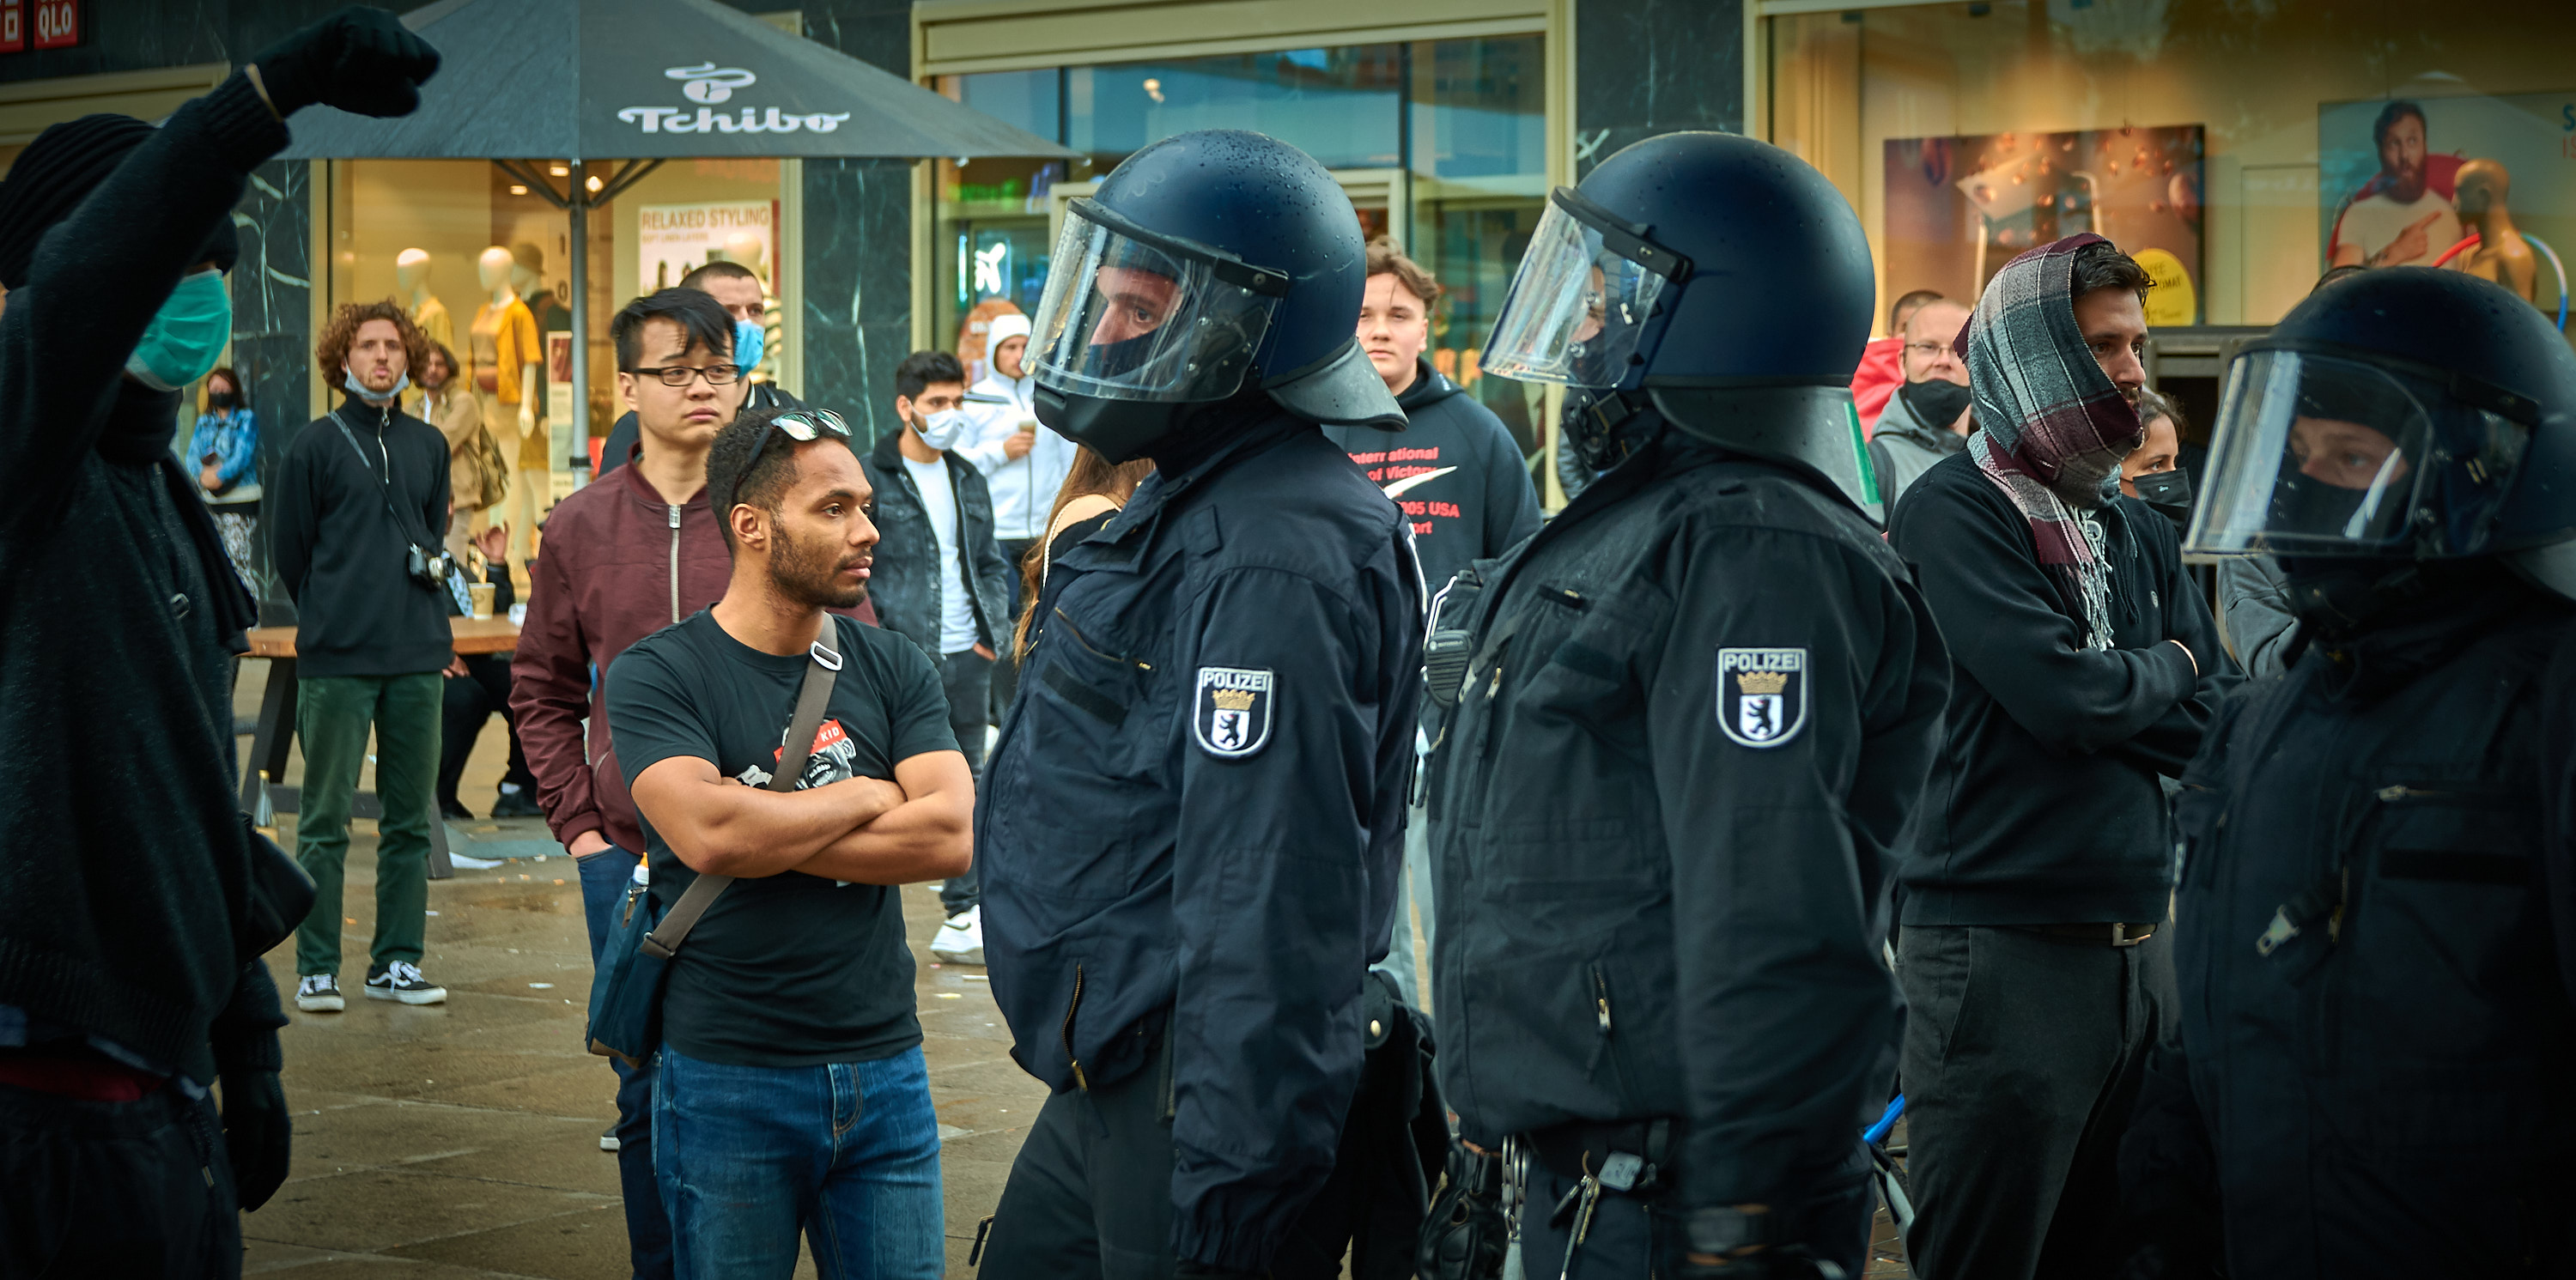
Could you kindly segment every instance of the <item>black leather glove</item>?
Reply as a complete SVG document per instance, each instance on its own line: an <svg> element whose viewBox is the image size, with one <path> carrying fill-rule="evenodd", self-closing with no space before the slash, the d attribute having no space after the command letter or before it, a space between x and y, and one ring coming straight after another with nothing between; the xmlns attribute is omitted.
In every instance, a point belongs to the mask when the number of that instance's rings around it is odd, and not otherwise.
<svg viewBox="0 0 2576 1280"><path fill-rule="evenodd" d="M252 960L237 980L232 999L210 1028L210 1044L220 1077L222 1125L239 1205L246 1212L264 1205L286 1178L290 1164L292 1123L278 1074L283 1058L276 1031L286 1023L276 988L262 960Z"/></svg>
<svg viewBox="0 0 2576 1280"><path fill-rule="evenodd" d="M251 62L274 110L282 117L317 103L372 117L395 117L410 114L419 104L419 84L432 77L441 63L437 50L406 28L394 14L379 8L352 6L297 31L257 55Z"/></svg>
<svg viewBox="0 0 2576 1280"><path fill-rule="evenodd" d="M1454 1138L1450 1146L1444 1182L1427 1211L1418 1245L1417 1270L1422 1280L1493 1280L1501 1275L1508 1245L1509 1225L1500 1206L1503 1172L1501 1157L1471 1151Z"/></svg>

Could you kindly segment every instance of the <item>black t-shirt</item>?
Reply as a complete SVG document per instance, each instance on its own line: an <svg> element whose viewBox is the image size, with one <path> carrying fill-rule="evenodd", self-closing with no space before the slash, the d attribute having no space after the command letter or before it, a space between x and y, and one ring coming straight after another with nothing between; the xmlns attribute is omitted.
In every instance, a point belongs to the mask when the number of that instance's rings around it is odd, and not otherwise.
<svg viewBox="0 0 2576 1280"><path fill-rule="evenodd" d="M687 937L671 970L662 1013L665 1043L689 1057L734 1065L788 1067L881 1059L919 1043L912 968L896 889L848 884L792 871L731 884ZM661 760L682 756L711 760L723 776L764 787L778 760L809 659L764 653L738 642L705 610L633 644L610 668L606 710L629 783ZM843 663L799 790L858 776L892 780L897 762L928 752L957 750L940 677L919 648L898 635L836 618ZM646 818L643 824L655 898L667 910L695 878Z"/></svg>

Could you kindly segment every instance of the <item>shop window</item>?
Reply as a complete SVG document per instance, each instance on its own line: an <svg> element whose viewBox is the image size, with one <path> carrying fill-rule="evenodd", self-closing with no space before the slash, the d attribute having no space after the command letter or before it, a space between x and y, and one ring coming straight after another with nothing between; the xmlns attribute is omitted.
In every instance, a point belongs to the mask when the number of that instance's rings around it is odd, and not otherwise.
<svg viewBox="0 0 2576 1280"><path fill-rule="evenodd" d="M1197 129L1244 129L1264 133L1298 146L1331 169L1393 167L1401 164L1401 46L1365 45L1076 67L1066 73L1066 144L1090 156L1099 174L1154 140Z"/></svg>
<svg viewBox="0 0 2576 1280"><path fill-rule="evenodd" d="M1417 42L1408 47L1412 231L1403 237L1410 253L1438 276L1445 295L1435 316L1429 355L1435 366L1502 418L1527 457L1539 449L1540 387L1482 375L1481 350L1544 204L1546 189L1543 38L1534 36Z"/></svg>
<svg viewBox="0 0 2576 1280"><path fill-rule="evenodd" d="M1035 313L1050 259L1049 200L1054 184L1067 179L1065 162L990 157L971 161L935 161L931 269L935 343L951 346L978 379L985 373L982 323L1005 303L1023 313ZM1063 72L1047 69L941 76L935 87L946 96L1044 138L1061 138ZM1076 164L1077 181L1092 176L1087 165Z"/></svg>
<svg viewBox="0 0 2576 1280"><path fill-rule="evenodd" d="M2531 6L2508 25L2465 23L2438 9L2283 0L2252 7L2085 4L2056 0L1987 0L1767 18L1769 136L1823 170L1858 208L1881 272L1881 303L1918 286L1970 294L2011 254L2054 235L2096 229L2142 258L2161 286L2148 305L2155 326L2267 326L2304 298L2326 266L2351 257L2462 269L2502 279L2555 321L2561 297L2556 258L2576 248L2576 96L2562 51L2576 41L2576 6ZM2530 256L2463 246L2481 224L2532 247ZM2393 112L2402 154L2383 160L2380 121ZM2399 236L2427 216L2420 243Z"/></svg>

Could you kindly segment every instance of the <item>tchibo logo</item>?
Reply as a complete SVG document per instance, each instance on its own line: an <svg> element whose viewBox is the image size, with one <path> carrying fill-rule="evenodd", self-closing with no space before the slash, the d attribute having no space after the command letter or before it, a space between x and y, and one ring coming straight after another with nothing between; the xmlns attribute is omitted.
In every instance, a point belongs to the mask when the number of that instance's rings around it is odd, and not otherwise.
<svg viewBox="0 0 2576 1280"><path fill-rule="evenodd" d="M801 129L819 133L832 133L851 113L787 113L774 106L763 109L745 106L736 114L717 112L712 105L694 108L642 106L623 108L617 113L620 120L639 125L642 133L790 133ZM728 102L736 91L757 83L757 76L747 69L720 67L711 62L665 69L665 77L681 82L681 94L697 104L720 104Z"/></svg>

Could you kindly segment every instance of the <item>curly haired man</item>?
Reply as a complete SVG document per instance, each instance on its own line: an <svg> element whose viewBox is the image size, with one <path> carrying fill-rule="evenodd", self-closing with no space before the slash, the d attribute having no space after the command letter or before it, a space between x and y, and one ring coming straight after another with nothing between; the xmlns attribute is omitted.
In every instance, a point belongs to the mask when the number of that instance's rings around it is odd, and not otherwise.
<svg viewBox="0 0 2576 1280"><path fill-rule="evenodd" d="M408 1004L440 1003L447 993L421 975L432 796L439 758L443 671L454 659L444 583L422 569L441 552L450 506L449 451L440 431L400 410L411 368L425 366L429 343L394 300L340 306L316 345L320 373L343 392L338 406L300 431L279 467L270 495L273 564L298 609L298 730L306 757L296 855L317 886L316 906L297 933L297 1005L304 1012L339 1012L343 880L350 812L372 725L376 739L376 790L383 803L376 873L377 907L365 995Z"/></svg>

